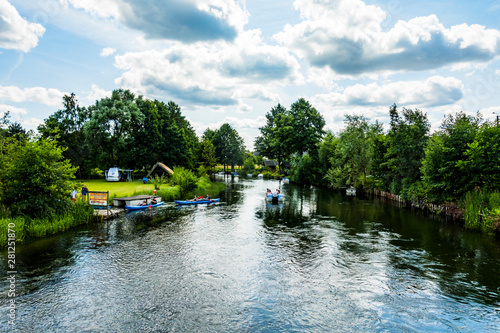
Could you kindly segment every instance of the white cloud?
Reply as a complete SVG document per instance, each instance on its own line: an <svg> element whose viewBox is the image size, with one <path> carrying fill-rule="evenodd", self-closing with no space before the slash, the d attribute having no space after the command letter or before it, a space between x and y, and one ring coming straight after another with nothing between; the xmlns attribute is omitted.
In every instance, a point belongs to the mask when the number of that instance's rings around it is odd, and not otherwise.
<svg viewBox="0 0 500 333"><path fill-rule="evenodd" d="M398 21L390 31L384 31L382 27L386 14L381 8L356 0L327 1L323 0L296 0L294 4L300 11L304 21L294 26L287 25L282 32L274 36L277 41L293 50L298 55L304 58L313 66L321 68L327 67L338 74L348 76L357 76L369 73L382 73L404 71L428 70L456 64L486 62L496 58L500 50L500 31L477 25L458 25L447 29L441 24L436 16L418 17L408 21Z"/></svg>
<svg viewBox="0 0 500 333"><path fill-rule="evenodd" d="M92 84L91 89L91 91L84 97L83 98L82 102L85 104L89 105L95 103L95 102L104 98L109 97L112 95L112 91L107 91L101 88L95 84Z"/></svg>
<svg viewBox="0 0 500 333"><path fill-rule="evenodd" d="M58 106L62 105L62 98L66 93L62 92L57 89L49 89L41 87L37 87L27 88L22 89L18 87L12 86L0 86L0 101L7 101L19 103L28 101L33 102L44 104L50 106Z"/></svg>
<svg viewBox="0 0 500 333"><path fill-rule="evenodd" d="M115 48L107 47L105 48L103 48L100 54L100 56L105 57L112 55L116 52L116 50Z"/></svg>
<svg viewBox="0 0 500 333"><path fill-rule="evenodd" d="M27 114L27 112L24 108L20 108L16 107L10 105L0 104L0 112L2 117L6 112L10 112L11 115L15 114L16 115L23 115Z"/></svg>
<svg viewBox="0 0 500 333"><path fill-rule="evenodd" d="M38 38L44 34L45 29L42 25L35 23L30 23L20 16L15 7L10 4L7 0L0 0L0 48L18 50L25 52L27 52L38 45Z"/></svg>
<svg viewBox="0 0 500 333"><path fill-rule="evenodd" d="M263 44L259 33L254 31L243 32L233 43L220 42L208 44L200 43L187 45L176 43L169 48L139 52L130 52L115 57L115 66L124 71L123 75L114 82L119 86L149 96L168 96L168 98L185 100L192 104L220 106L241 105L240 98L259 98L263 100L274 100L278 99L277 95L271 91L273 86L300 82L303 80L299 72L299 65L295 58L286 52L283 48ZM247 106L239 111L249 110Z"/></svg>
<svg viewBox="0 0 500 333"><path fill-rule="evenodd" d="M329 94L319 95L315 96L316 101L335 106L345 106L349 105L366 106L384 106L388 107L394 103L398 105L412 107L429 107L454 104L462 99L464 94L464 87L462 82L455 78L449 77L433 76L424 81L404 81L389 83L385 85L380 85L377 83L373 83L366 85L358 84L348 87L341 92L333 92Z"/></svg>
<svg viewBox="0 0 500 333"><path fill-rule="evenodd" d="M82 9L91 14L103 18L112 18L129 28L143 32L147 39L161 39L178 40L190 43L198 41L234 40L248 20L248 13L233 0L173 0L169 1L151 0L138 1L134 0L64 0L76 8Z"/></svg>

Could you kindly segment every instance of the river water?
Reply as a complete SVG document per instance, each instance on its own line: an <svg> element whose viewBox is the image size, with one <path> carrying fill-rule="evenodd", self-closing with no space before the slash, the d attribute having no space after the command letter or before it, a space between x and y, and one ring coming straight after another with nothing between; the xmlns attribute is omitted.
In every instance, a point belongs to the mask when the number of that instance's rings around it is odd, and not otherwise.
<svg viewBox="0 0 500 333"><path fill-rule="evenodd" d="M2 304L1 328L8 331L31 332L379 332L500 332L500 242L487 236L466 231L450 222L403 209L382 200L349 196L329 190L281 184L277 181L225 179L229 186L221 195L221 204L179 207L170 204L145 212L135 212L105 223L80 227L59 235L22 244L17 246L16 314L15 327L7 323L6 292L8 285L4 278L0 283ZM286 201L279 205L267 204L263 198L265 188L279 188L286 194ZM0 274L7 276L6 253L2 252L3 263Z"/></svg>

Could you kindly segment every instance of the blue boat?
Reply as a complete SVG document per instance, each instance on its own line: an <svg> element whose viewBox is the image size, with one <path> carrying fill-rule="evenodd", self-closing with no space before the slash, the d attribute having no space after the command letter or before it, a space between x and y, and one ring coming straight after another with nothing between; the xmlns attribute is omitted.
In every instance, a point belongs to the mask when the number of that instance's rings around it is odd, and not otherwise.
<svg viewBox="0 0 500 333"><path fill-rule="evenodd" d="M284 201L285 197L284 194L281 193L279 194L275 192L274 193L266 194L266 201Z"/></svg>
<svg viewBox="0 0 500 333"><path fill-rule="evenodd" d="M209 199L211 200L204 199L195 201L185 200L175 200L175 203L178 205L191 205L204 204L208 204L218 202L220 202L220 198L216 198L214 199Z"/></svg>
<svg viewBox="0 0 500 333"><path fill-rule="evenodd" d="M161 201L155 204L140 205L130 206L126 205L125 208L128 210L141 210L146 209L150 207L154 207L159 206L164 204L164 201Z"/></svg>

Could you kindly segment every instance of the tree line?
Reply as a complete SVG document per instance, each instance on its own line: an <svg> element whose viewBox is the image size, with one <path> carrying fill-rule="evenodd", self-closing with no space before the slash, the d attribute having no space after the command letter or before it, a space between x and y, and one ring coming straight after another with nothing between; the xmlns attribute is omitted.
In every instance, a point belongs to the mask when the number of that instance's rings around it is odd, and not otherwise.
<svg viewBox="0 0 500 333"><path fill-rule="evenodd" d="M500 207L500 128L497 124L483 120L482 114L470 115L460 112L446 116L436 132L430 133L430 123L426 113L418 109L398 109L394 103L389 109L390 122L388 131L384 131L383 125L377 121L373 122L361 115L345 115L344 128L337 133L323 130L324 118L306 101L300 100L288 110L279 104L266 113L267 124L260 128L260 135L255 141L255 147L260 154L291 163L290 178L295 182L322 186L326 184L334 188L352 187L387 191L400 196L405 201L420 201L440 204L454 202L468 207L470 201L465 198L482 197L476 204L476 220L485 215L493 215L493 220L484 223L498 223L498 214L490 214ZM297 104L307 105L305 114L296 115Z"/></svg>

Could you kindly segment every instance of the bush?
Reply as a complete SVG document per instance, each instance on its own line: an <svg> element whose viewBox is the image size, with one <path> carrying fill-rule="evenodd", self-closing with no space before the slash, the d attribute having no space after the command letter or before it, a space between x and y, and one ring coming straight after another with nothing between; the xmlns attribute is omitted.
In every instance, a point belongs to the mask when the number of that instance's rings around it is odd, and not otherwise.
<svg viewBox="0 0 500 333"><path fill-rule="evenodd" d="M0 161L0 193L1 203L10 209L13 215L25 215L31 217L40 217L68 211L70 202L70 193L74 185L73 181L76 168L72 167L69 161L63 158L63 149L57 146L55 142L46 139L34 140L25 139L20 141L15 140L6 145L3 157Z"/></svg>
<svg viewBox="0 0 500 333"><path fill-rule="evenodd" d="M193 172L182 167L174 167L174 173L171 178L171 184L180 186L180 192L181 198L190 191L196 188L197 179Z"/></svg>

